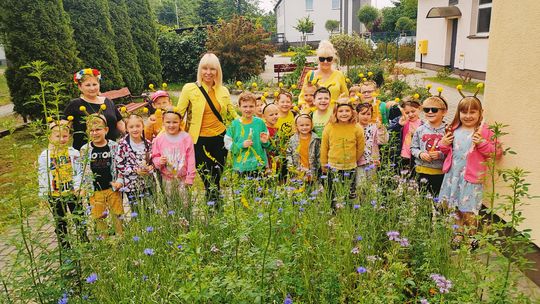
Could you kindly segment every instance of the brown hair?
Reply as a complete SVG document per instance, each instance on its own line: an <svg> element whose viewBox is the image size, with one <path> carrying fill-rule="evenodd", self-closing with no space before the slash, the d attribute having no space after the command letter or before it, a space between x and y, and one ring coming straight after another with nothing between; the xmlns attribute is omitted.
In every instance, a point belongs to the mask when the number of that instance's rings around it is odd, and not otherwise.
<svg viewBox="0 0 540 304"><path fill-rule="evenodd" d="M445 101L443 97L435 96L431 96L427 98L422 102L422 105L429 101L431 101L439 103L441 105L447 110L448 108L447 102Z"/></svg>
<svg viewBox="0 0 540 304"><path fill-rule="evenodd" d="M327 95L331 96L331 94L329 90L325 87L320 87L315 91L314 96L315 99L318 94L329 94Z"/></svg>
<svg viewBox="0 0 540 304"><path fill-rule="evenodd" d="M376 82L372 80L366 80L368 81L364 81L359 85L360 91L362 86L371 86L376 90L378 87Z"/></svg>
<svg viewBox="0 0 540 304"><path fill-rule="evenodd" d="M347 96L346 98L339 98L336 102L332 115L330 118L330 122L333 123L338 123L337 114L339 106L340 107L349 107L351 110L351 117L348 122L349 123L353 124L357 123L358 118L357 117L357 113L356 113L350 100Z"/></svg>
<svg viewBox="0 0 540 304"><path fill-rule="evenodd" d="M413 107L418 109L419 107L420 109L421 105L419 101L410 96L406 96L408 97L403 98L400 103L400 107L403 108L407 106Z"/></svg>
<svg viewBox="0 0 540 304"><path fill-rule="evenodd" d="M280 91L276 99L277 99L278 102L279 100L281 95L284 95L288 97L291 102L293 101L293 97L291 93L286 91Z"/></svg>
<svg viewBox="0 0 540 304"><path fill-rule="evenodd" d="M358 113L362 112L363 109L368 109L370 112L372 116L373 114L373 107L371 103L361 103L356 106L356 110Z"/></svg>
<svg viewBox="0 0 540 304"><path fill-rule="evenodd" d="M352 86L349 90L349 96L351 92L355 92L355 94L356 96L356 93L360 93L361 89L360 86L356 85Z"/></svg>
<svg viewBox="0 0 540 304"><path fill-rule="evenodd" d="M467 112L471 110L477 110L480 114L479 119L475 128L476 130L481 125L483 118L483 110L481 102L477 97L471 96L467 96L460 100L453 120L451 124L452 128L456 128L461 125L460 114L462 112Z"/></svg>
<svg viewBox="0 0 540 304"><path fill-rule="evenodd" d="M238 104L240 107L242 103L242 102L251 101L256 104L257 103L257 99L256 95L250 92L246 91L244 92L243 92L239 95Z"/></svg>

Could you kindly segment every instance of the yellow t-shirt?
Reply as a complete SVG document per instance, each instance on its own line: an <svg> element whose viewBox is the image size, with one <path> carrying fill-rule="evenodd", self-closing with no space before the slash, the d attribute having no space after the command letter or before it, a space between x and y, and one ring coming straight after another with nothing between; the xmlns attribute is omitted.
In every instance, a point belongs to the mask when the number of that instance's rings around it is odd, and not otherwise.
<svg viewBox="0 0 540 304"><path fill-rule="evenodd" d="M306 138L305 139L299 138L299 151L300 163L303 168L310 168L309 157L309 147L311 139L311 134Z"/></svg>
<svg viewBox="0 0 540 304"><path fill-rule="evenodd" d="M73 169L68 149L61 149L56 151L51 151L50 157L50 161L51 165L50 169L52 172L53 177L52 184L52 196L60 196L72 193L73 189Z"/></svg>
<svg viewBox="0 0 540 304"><path fill-rule="evenodd" d="M329 89L331 96L331 100L336 101L341 94L345 94L348 98L349 93L345 78L342 72L335 69L327 80L323 81L319 80L318 85L323 86ZM303 83L310 82L309 78L318 79L318 72L315 70L307 73ZM304 86L302 86L301 92L299 96L299 102L300 104L305 102L303 97L304 95L304 89L303 91ZM313 74L313 77L310 76Z"/></svg>
<svg viewBox="0 0 540 304"><path fill-rule="evenodd" d="M288 115L284 117L279 117L277 123L276 122L276 127L281 136L283 136L287 138L289 138L293 135L295 131L294 122L294 115L290 110L288 114Z"/></svg>
<svg viewBox="0 0 540 304"><path fill-rule="evenodd" d="M213 112L208 103L206 102L203 115L204 119L202 121L201 127L200 131L199 136L206 137L211 137L216 136L224 132L226 128L223 123L221 123ZM218 113L222 112L221 111L221 106L216 98L215 92L212 88L208 93L208 94L212 102Z"/></svg>
<svg viewBox="0 0 540 304"><path fill-rule="evenodd" d="M345 123L328 123L325 127L323 133L320 152L321 166L325 166L328 164L332 168L340 170L349 170L357 167L357 162L364 153L365 143L364 130L359 124Z"/></svg>

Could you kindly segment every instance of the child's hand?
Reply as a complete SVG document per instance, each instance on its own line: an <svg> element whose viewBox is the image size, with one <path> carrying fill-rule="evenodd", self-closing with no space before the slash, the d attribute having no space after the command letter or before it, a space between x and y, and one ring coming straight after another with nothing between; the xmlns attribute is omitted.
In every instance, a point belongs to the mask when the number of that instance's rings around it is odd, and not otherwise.
<svg viewBox="0 0 540 304"><path fill-rule="evenodd" d="M243 142L243 148L247 148L251 146L252 146L253 143L252 140L248 140L250 139L246 140Z"/></svg>
<svg viewBox="0 0 540 304"><path fill-rule="evenodd" d="M167 164L167 157L165 156L161 156L159 162L160 165L163 166Z"/></svg>
<svg viewBox="0 0 540 304"><path fill-rule="evenodd" d="M122 187L122 183L116 182L112 182L110 183L112 187L116 190L120 189Z"/></svg>
<svg viewBox="0 0 540 304"><path fill-rule="evenodd" d="M402 115L403 116L400 116L399 123L402 127L403 126L406 124L407 120L408 120L406 115Z"/></svg>
<svg viewBox="0 0 540 304"><path fill-rule="evenodd" d="M439 159L440 153L437 151L430 151L428 152L427 152L432 160L436 160Z"/></svg>
<svg viewBox="0 0 540 304"><path fill-rule="evenodd" d="M86 191L82 189L78 190L75 190L77 195L77 196L81 198L86 196Z"/></svg>
<svg viewBox="0 0 540 304"><path fill-rule="evenodd" d="M420 157L423 161L430 162L432 161L432 158L428 152L423 152L419 154Z"/></svg>
<svg viewBox="0 0 540 304"><path fill-rule="evenodd" d="M260 135L260 139L261 143L267 143L269 139L269 134L266 132L261 132Z"/></svg>
<svg viewBox="0 0 540 304"><path fill-rule="evenodd" d="M381 165L381 161L379 159L375 159L374 161L373 159L373 163L377 166L380 166Z"/></svg>
<svg viewBox="0 0 540 304"><path fill-rule="evenodd" d="M441 138L440 143L441 144L447 146L451 145L453 143L453 139L454 139L453 133L448 132Z"/></svg>
<svg viewBox="0 0 540 304"><path fill-rule="evenodd" d="M150 115L150 116L148 120L149 125L152 125L156 123L157 119L155 115L154 114Z"/></svg>
<svg viewBox="0 0 540 304"><path fill-rule="evenodd" d="M484 142L485 140L479 132L478 132L474 133L474 134L472 138L473 143L476 145L477 145Z"/></svg>

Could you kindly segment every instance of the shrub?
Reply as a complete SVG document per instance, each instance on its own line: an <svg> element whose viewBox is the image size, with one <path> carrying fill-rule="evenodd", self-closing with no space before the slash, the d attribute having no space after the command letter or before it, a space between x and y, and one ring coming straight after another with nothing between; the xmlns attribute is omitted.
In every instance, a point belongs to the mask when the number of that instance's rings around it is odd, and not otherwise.
<svg viewBox="0 0 540 304"><path fill-rule="evenodd" d="M206 51L205 45L207 37L206 29L198 28L190 32L184 32L180 35L175 32L163 32L159 34L158 40L158 44L160 52L160 60L163 66L163 71L162 73L164 82L190 82L195 81L199 61L201 57Z"/></svg>
<svg viewBox="0 0 540 304"><path fill-rule="evenodd" d="M63 0L64 8L70 17L71 25L74 31L74 37L76 42L80 57L85 64L78 69L89 67L98 69L102 72L101 89L103 91L120 88L124 86L124 82L119 67L119 61L115 46L115 34L111 24L108 3L104 0L89 1Z"/></svg>
<svg viewBox="0 0 540 304"><path fill-rule="evenodd" d="M136 94L141 93L144 83L140 68L137 61L137 51L135 47L131 33L131 22L127 10L126 0L109 0L109 9L112 24L115 35L115 48L118 55L119 63L119 70L126 85L130 90Z"/></svg>
<svg viewBox="0 0 540 304"><path fill-rule="evenodd" d="M261 27L257 27L249 20L241 16L236 16L230 22L222 21L215 27L209 28L208 33L208 39L206 43L208 50L213 52L219 57L223 72L224 80L235 79L244 79L250 76L260 74L263 70L265 55L272 55L274 48L268 43L269 34L264 31Z"/></svg>
<svg viewBox="0 0 540 304"><path fill-rule="evenodd" d="M368 77L368 72L372 72L373 76L368 78L376 82L380 88L384 83L384 71L380 63L371 63L369 64L360 66L352 68L347 72L347 76L351 81L352 83L357 84L361 82L359 74L364 74L364 77Z"/></svg>
<svg viewBox="0 0 540 304"><path fill-rule="evenodd" d="M379 59L391 59L397 61L404 61L406 62L415 60L415 52L416 48L415 44L405 44L398 46L393 42L381 42L377 44L377 49L375 52L375 56Z"/></svg>
<svg viewBox="0 0 540 304"><path fill-rule="evenodd" d="M448 68L449 67L445 67L438 70L436 76L439 78L449 78L452 73L452 69Z"/></svg>
<svg viewBox="0 0 540 304"><path fill-rule="evenodd" d="M157 44L157 29L155 20L149 4L147 0L126 0L128 7L128 12L131 22L131 32L133 37L133 41L137 50L137 59L142 73L145 86L151 83L161 83L162 79L161 74L162 70L162 66L160 62L159 52Z"/></svg>
<svg viewBox="0 0 540 304"><path fill-rule="evenodd" d="M367 62L368 60L372 58L372 51L366 42L355 33L353 35L341 34L332 36L330 40L334 46L336 50L339 57L340 64L348 66L360 64Z"/></svg>
<svg viewBox="0 0 540 304"><path fill-rule="evenodd" d="M291 58L291 62L297 65L295 71L289 74L286 74L283 78L283 83L288 86L290 86L298 82L302 72L307 62L307 56L312 55L311 48L308 44L307 46L293 47L289 50L295 53Z"/></svg>
<svg viewBox="0 0 540 304"><path fill-rule="evenodd" d="M6 57L10 63L5 73L7 83L15 111L24 117L37 118L43 118L41 105L35 104L30 104L31 97L39 93L40 88L36 80L27 76L28 71L20 68L36 59L46 61L53 69L46 73L46 80L70 82L73 74L82 64L77 55L76 44L73 38L73 31L69 24L69 20L61 5L61 1L51 1L45 2L29 0L5 0L0 13L0 29L2 33L2 42L5 48Z"/></svg>

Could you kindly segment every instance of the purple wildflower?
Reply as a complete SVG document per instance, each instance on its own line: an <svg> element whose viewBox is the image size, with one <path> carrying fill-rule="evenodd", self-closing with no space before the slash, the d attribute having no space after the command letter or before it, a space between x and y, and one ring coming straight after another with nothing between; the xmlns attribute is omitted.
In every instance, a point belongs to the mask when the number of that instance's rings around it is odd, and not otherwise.
<svg viewBox="0 0 540 304"><path fill-rule="evenodd" d="M63 293L62 298L61 297L58 301L58 304L68 304L68 298L67 293Z"/></svg>
<svg viewBox="0 0 540 304"><path fill-rule="evenodd" d="M279 209L278 207L278 213L281 213L283 210L284 209L280 207Z"/></svg>
<svg viewBox="0 0 540 304"><path fill-rule="evenodd" d="M146 226L146 232L150 233L153 232L154 228L152 226L148 226L147 228Z"/></svg>
<svg viewBox="0 0 540 304"><path fill-rule="evenodd" d="M361 266L359 267L357 267L357 273L362 274L367 272L367 269Z"/></svg>
<svg viewBox="0 0 540 304"><path fill-rule="evenodd" d="M389 231L388 233L387 231L387 236L388 236L390 241L399 241L399 239L400 233L397 231Z"/></svg>
<svg viewBox="0 0 540 304"><path fill-rule="evenodd" d="M180 250L184 247L182 245L178 245L177 248L178 249Z"/></svg>
<svg viewBox="0 0 540 304"><path fill-rule="evenodd" d="M354 247L351 251L351 253L356 255L359 254L359 248L358 247Z"/></svg>
<svg viewBox="0 0 540 304"><path fill-rule="evenodd" d="M403 247L407 247L409 246L409 242L407 238L401 238L399 241L401 246Z"/></svg>
<svg viewBox="0 0 540 304"><path fill-rule="evenodd" d="M359 241L363 240L363 237L361 236L357 236L356 240Z"/></svg>
<svg viewBox="0 0 540 304"><path fill-rule="evenodd" d="M208 201L207 204L209 206L214 206L215 205L215 201Z"/></svg>
<svg viewBox="0 0 540 304"><path fill-rule="evenodd" d="M150 256L154 255L154 250L150 248L146 248L145 250L144 248L144 254Z"/></svg>
<svg viewBox="0 0 540 304"><path fill-rule="evenodd" d="M140 239L140 237L138 236L134 236L133 239L133 241L138 242Z"/></svg>
<svg viewBox="0 0 540 304"><path fill-rule="evenodd" d="M168 213L168 215L173 216L175 213L175 211L173 210L169 210Z"/></svg>
<svg viewBox="0 0 540 304"><path fill-rule="evenodd" d="M96 273L93 273L89 275L86 279L86 283L91 284L95 283L98 279L98 277Z"/></svg>
<svg viewBox="0 0 540 304"><path fill-rule="evenodd" d="M452 283L451 280L446 279L445 277L439 274L431 274L430 277L436 284L439 289L439 292L442 294L449 293L449 291L452 287Z"/></svg>
<svg viewBox="0 0 540 304"><path fill-rule="evenodd" d="M356 204L352 207L355 209L359 209L360 207L360 205Z"/></svg>
<svg viewBox="0 0 540 304"><path fill-rule="evenodd" d="M283 304L293 304L293 302L290 296L291 295L287 295L287 296L284 301Z"/></svg>
<svg viewBox="0 0 540 304"><path fill-rule="evenodd" d="M423 298L423 299L420 300L420 304L429 304L428 300Z"/></svg>

